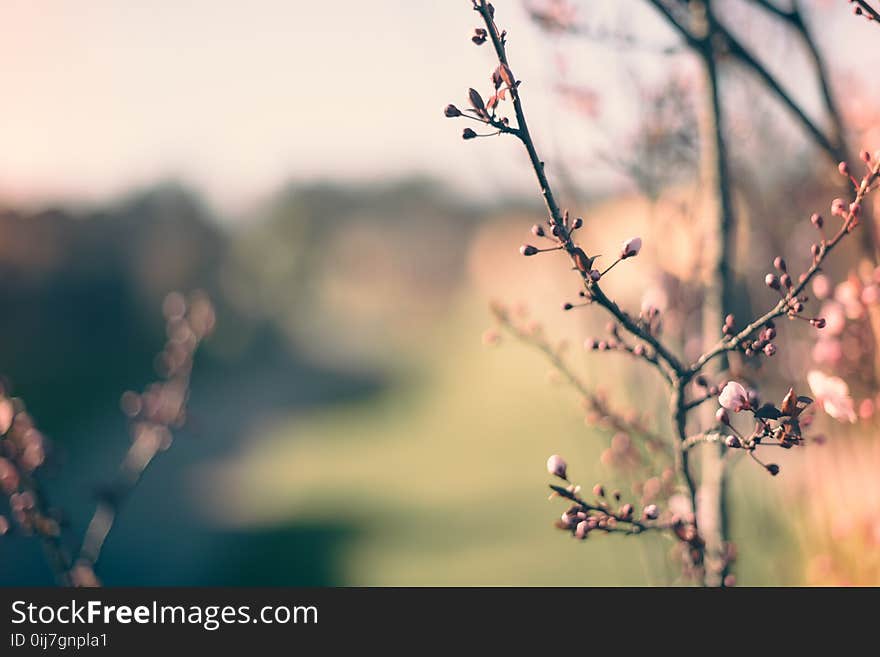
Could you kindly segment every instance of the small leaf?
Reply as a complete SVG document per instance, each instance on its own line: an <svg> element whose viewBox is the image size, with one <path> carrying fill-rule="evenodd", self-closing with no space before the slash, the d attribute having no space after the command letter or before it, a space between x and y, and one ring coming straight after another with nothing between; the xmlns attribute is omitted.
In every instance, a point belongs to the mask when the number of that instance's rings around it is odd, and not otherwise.
<svg viewBox="0 0 880 657"><path fill-rule="evenodd" d="M500 71L500 66L493 71L491 78L493 85L496 90L502 85L503 81Z"/></svg>
<svg viewBox="0 0 880 657"><path fill-rule="evenodd" d="M592 265L595 258L589 258L583 250L576 246L572 251L572 255L576 268L583 273L587 273L592 269Z"/></svg>
<svg viewBox="0 0 880 657"><path fill-rule="evenodd" d="M755 417L763 419L777 419L783 415L773 404L768 403L765 404L755 412Z"/></svg>
<svg viewBox="0 0 880 657"><path fill-rule="evenodd" d="M787 416L794 416L797 412L797 406L795 400L795 394L793 388L790 388L783 400L781 406L781 414Z"/></svg>
<svg viewBox="0 0 880 657"><path fill-rule="evenodd" d="M498 68L498 72L504 83L511 87L515 85L515 80L513 75L510 69L506 64L502 63Z"/></svg>

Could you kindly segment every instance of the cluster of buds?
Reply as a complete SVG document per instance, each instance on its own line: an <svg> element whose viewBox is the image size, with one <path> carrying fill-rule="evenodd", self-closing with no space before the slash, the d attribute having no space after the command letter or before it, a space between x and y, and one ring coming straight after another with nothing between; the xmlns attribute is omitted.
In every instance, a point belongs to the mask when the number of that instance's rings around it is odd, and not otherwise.
<svg viewBox="0 0 880 657"><path fill-rule="evenodd" d="M697 531L692 510L688 508L680 512L673 511L671 507L674 500L670 500L668 509L664 510L652 499L660 494L660 483L656 484L657 491L643 493L639 506L623 500L623 494L618 490L608 492L603 484L597 484L591 489L592 499L588 501L581 495L581 486L569 482L566 463L558 454L548 458L547 469L550 474L563 480L564 486L551 484L551 499L562 498L571 503L555 522L554 526L579 540L585 540L593 533L606 534L616 533L637 534L652 530L671 531L685 552L695 552L687 562L692 565L702 560L703 542ZM669 469L668 480L674 480L674 473ZM651 479L644 486L650 486Z"/></svg>
<svg viewBox="0 0 880 657"><path fill-rule="evenodd" d="M520 246L519 251L521 255L529 257L548 252L566 250L574 263L574 268L580 272L588 285L598 282L621 261L637 256L642 247L642 240L638 237L630 238L623 242L618 257L604 270L593 267L599 256L588 256L584 250L573 242L573 233L584 225L581 217L572 218L566 209L563 214L561 223L556 223L552 218L547 220L547 227L541 224L534 224L531 229L532 235L552 242L552 246L543 248L527 243ZM563 310L569 310L580 305L588 305L590 298L589 292L581 291L578 295L588 301L577 304L569 302L563 304Z"/></svg>
<svg viewBox="0 0 880 657"><path fill-rule="evenodd" d="M606 496L605 487L599 483L593 487L592 492L596 499L592 502L587 502L580 497L581 487L571 483L568 479L566 462L560 455L552 455L547 461L547 469L550 474L563 480L567 486L550 485L552 492L550 498L562 497L573 503L555 523L557 528L570 532L576 538L584 540L594 531L606 533L618 532L631 533L640 533L649 529L667 528L666 524L657 522L661 515L659 507L655 503L646 504L638 512L632 503L622 503L622 494L617 490Z"/></svg>
<svg viewBox="0 0 880 657"><path fill-rule="evenodd" d="M623 353L627 353L635 357L644 359L652 363L657 363L657 358L655 353L643 343L630 344L625 340L621 334L619 323L611 321L605 326L609 337L605 338L590 337L584 340L584 348L588 351L617 351ZM572 304L565 304L564 309L569 309L576 306Z"/></svg>
<svg viewBox="0 0 880 657"><path fill-rule="evenodd" d="M507 64L502 62L493 71L491 77L493 89L487 100L474 88L468 89L468 102L471 107L463 111L453 104L448 104L444 109L444 115L448 118L468 118L489 127L495 128L495 133L481 134L470 128L465 128L462 133L462 139L469 140L479 137L492 136L504 133L519 134L515 128L511 128L509 118L497 116L496 111L500 103L508 98L520 84L515 78ZM471 39L476 45L481 45L486 42L489 37L488 29L476 27ZM503 42L506 37L506 32L500 32L497 37Z"/></svg>
<svg viewBox="0 0 880 657"><path fill-rule="evenodd" d="M765 283L769 288L779 292L786 305L786 313L789 318L807 321L816 328L824 328L824 320L819 317L808 318L802 315L806 303L809 299L806 294L794 294L801 286L795 286L789 273L786 262L781 256L777 256L772 263L777 273L768 273L765 277ZM812 251L815 264L824 253L825 244L824 239L821 245L813 245ZM803 283L806 279L806 274L801 274L798 283ZM819 215L813 215L819 219L819 225L823 224Z"/></svg>
<svg viewBox="0 0 880 657"><path fill-rule="evenodd" d="M17 528L25 535L36 534L45 537L57 537L60 533L60 526L57 517L44 509L33 479L36 471L44 464L49 446L47 440L37 428L20 399L0 395L0 490L8 499L9 510ZM4 534L13 527L5 517L0 515L0 534Z"/></svg>
<svg viewBox="0 0 880 657"><path fill-rule="evenodd" d="M48 444L19 399L10 398L0 391L0 489L8 498L9 508L18 528L23 534L36 534L42 538L59 581L74 586L99 586L93 566L114 520L116 508L121 500L138 482L141 474L156 454L171 444L171 429L184 424L193 356L200 343L214 329L215 317L213 306L203 293L197 292L186 298L177 292L168 295L163 304L166 326L167 342L154 363L162 379L148 386L141 394L126 391L121 398L122 410L129 416L132 441L115 482L100 491L98 509L87 529L79 559L72 561L60 542L61 526L56 513L47 512L34 473L45 463ZM0 515L0 535L10 530L10 522Z"/></svg>
<svg viewBox="0 0 880 657"><path fill-rule="evenodd" d="M756 391L747 389L741 384L735 381L730 381L724 387L719 396L720 407L716 414L717 422L731 432L724 441L728 449L746 449L754 459L773 476L779 474L779 466L771 463L767 464L757 459L754 453L760 445L774 445L787 449L804 443L802 429L810 425L812 417L801 415L814 402L810 397L797 395L791 387L778 407L770 402L761 404ZM753 416L754 427L751 433L743 433L737 430L732 422L730 413L748 412Z"/></svg>
<svg viewBox="0 0 880 657"><path fill-rule="evenodd" d="M163 303L167 340L162 351L156 356L155 367L161 379L148 385L140 394L129 390L121 396L120 407L128 418L132 443L122 463L117 479L100 490L97 509L84 537L81 553L71 572L75 585L83 586L98 582L92 567L97 561L107 535L112 527L119 505L132 490L145 470L159 452L167 450L172 443L172 430L180 427L185 423L190 381L194 356L202 340L213 331L216 318L212 303L204 293L195 292L188 298L176 292L168 295Z"/></svg>

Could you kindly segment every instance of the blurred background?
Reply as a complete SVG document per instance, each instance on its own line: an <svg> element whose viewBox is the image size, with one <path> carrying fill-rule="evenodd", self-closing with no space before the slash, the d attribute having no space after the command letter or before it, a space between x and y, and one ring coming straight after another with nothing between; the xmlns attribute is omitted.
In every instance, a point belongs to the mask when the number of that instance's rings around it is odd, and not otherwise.
<svg viewBox="0 0 880 657"><path fill-rule="evenodd" d="M492 299L508 304L556 341L567 341L569 364L620 408L634 407L656 433L668 432L662 380L618 355L587 352L580 345L605 329L598 310L560 311L579 291L564 258L522 259L516 250L544 215L526 156L512 137L462 142L461 124L441 116L447 102L466 106L467 87L490 91L492 52L468 40L479 21L467 2L150 2L0 1L0 308L0 371L55 447L40 476L71 537L81 537L100 485L113 477L130 442L119 396L154 379L153 359L165 340L162 301L171 290L205 290L215 302L218 328L197 354L187 424L147 470L109 537L96 572L109 585L638 585L678 583L667 540L605 537L580 543L551 527L563 507L547 500L545 460L552 453L565 454L574 480L631 490L637 477L606 456L615 432L585 420L575 392L556 382L542 356L507 338L483 340ZM586 222L580 240L590 253L612 254L633 234L645 240L641 256L617 268L605 287L627 308L649 303L665 310L665 333L681 354L695 355L702 274L700 220L706 208L698 173L701 75L693 57L656 11L642 0L496 1L532 129L562 203ZM741 584L880 584L880 450L874 413L878 390L871 316L880 297L872 262L856 239L842 249L814 296L835 326L820 339L801 321L783 326L780 353L757 370L774 398L817 369L846 379L860 416L853 425L816 413L826 444L781 454L776 479L745 461L734 469L732 525ZM731 60L721 70L737 215L738 317L758 313L776 302L762 280L777 253L799 269L809 265L810 217L848 189L831 160L762 81ZM851 153L880 148L880 102L873 79L880 61L880 27L854 15L844 0L798 2L819 51ZM751 0L724 0L718 13L819 125L829 124L813 57L795 31ZM12 531L0 539L0 585L53 584L37 540Z"/></svg>

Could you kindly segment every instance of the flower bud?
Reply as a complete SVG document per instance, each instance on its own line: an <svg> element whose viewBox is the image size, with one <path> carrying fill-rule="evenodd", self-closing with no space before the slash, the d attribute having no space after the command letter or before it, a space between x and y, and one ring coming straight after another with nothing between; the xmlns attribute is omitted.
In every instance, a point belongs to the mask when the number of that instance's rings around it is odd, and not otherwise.
<svg viewBox="0 0 880 657"><path fill-rule="evenodd" d="M567 479L567 465L564 459L560 456L554 454L549 457L547 463L547 469L549 473L562 479Z"/></svg>
<svg viewBox="0 0 880 657"><path fill-rule="evenodd" d="M601 484L597 484L593 487L592 491L595 497L605 497L605 492L604 488Z"/></svg>
<svg viewBox="0 0 880 657"><path fill-rule="evenodd" d="M520 247L519 251L521 255L526 256L532 256L538 253L538 249L532 245L525 244Z"/></svg>
<svg viewBox="0 0 880 657"><path fill-rule="evenodd" d="M848 176L849 174L849 169L847 164L845 161L841 161L838 166L838 170L841 175Z"/></svg>
<svg viewBox="0 0 880 657"><path fill-rule="evenodd" d="M781 284L787 289L791 289L792 285L791 277L786 273L779 278Z"/></svg>
<svg viewBox="0 0 880 657"><path fill-rule="evenodd" d="M639 237L633 237L623 243L621 251L620 258L623 259L636 256L642 248L642 239Z"/></svg>
<svg viewBox="0 0 880 657"><path fill-rule="evenodd" d="M726 446L730 448L741 448L741 442L738 437L733 435L726 436L725 442Z"/></svg>
<svg viewBox="0 0 880 657"><path fill-rule="evenodd" d="M581 217L577 217L574 221L572 225L572 230L580 229L583 225L583 220Z"/></svg>
<svg viewBox="0 0 880 657"><path fill-rule="evenodd" d="M448 104L444 110L444 115L449 118L454 118L462 116L462 112L453 104Z"/></svg>
<svg viewBox="0 0 880 657"><path fill-rule="evenodd" d="M773 273L768 273L765 277L765 284L772 289L776 290L780 290L780 285L779 280L776 275L772 274Z"/></svg>
<svg viewBox="0 0 880 657"><path fill-rule="evenodd" d="M826 320L823 318L814 318L810 320L810 324L817 329L821 329L825 328L826 324Z"/></svg>
<svg viewBox="0 0 880 657"><path fill-rule="evenodd" d="M643 510L643 517L646 519L652 520L656 519L659 515L659 510L656 504L648 504Z"/></svg>
<svg viewBox="0 0 880 657"><path fill-rule="evenodd" d="M777 476L780 471L780 467L776 464L772 464L773 463L766 465L766 467L767 471L773 476Z"/></svg>
<svg viewBox="0 0 880 657"><path fill-rule="evenodd" d="M831 207L831 211L833 215L840 216L845 216L846 212L846 204L844 200L840 198L837 198L832 201Z"/></svg>
<svg viewBox="0 0 880 657"><path fill-rule="evenodd" d="M619 514L622 519L628 519L632 516L634 508L632 504L626 503L621 508ZM615 497L619 497L619 495Z"/></svg>
<svg viewBox="0 0 880 657"><path fill-rule="evenodd" d="M545 232L543 226L536 224L531 227L531 233L537 237L545 237Z"/></svg>
<svg viewBox="0 0 880 657"><path fill-rule="evenodd" d="M468 140L478 137L477 133L471 128L464 128L462 135L463 140Z"/></svg>
<svg viewBox="0 0 880 657"><path fill-rule="evenodd" d="M871 156L870 152L866 150L862 150L860 154L860 159L867 164L871 162Z"/></svg>
<svg viewBox="0 0 880 657"><path fill-rule="evenodd" d="M575 537L582 540L586 539L589 531L590 531L589 524L586 520L582 520L577 526L575 532Z"/></svg>
<svg viewBox="0 0 880 657"><path fill-rule="evenodd" d="M824 223L822 216L814 212L811 217L811 223L817 228L822 228Z"/></svg>
<svg viewBox="0 0 880 657"><path fill-rule="evenodd" d="M766 356L771 357L776 354L777 348L773 343L769 343L764 346L763 351Z"/></svg>
<svg viewBox="0 0 880 657"><path fill-rule="evenodd" d="M598 282L601 278L601 272L595 269L592 269L589 273L590 279L594 282Z"/></svg>
<svg viewBox="0 0 880 657"><path fill-rule="evenodd" d="M571 310L574 307L572 303L568 302L565 302L562 306L562 310L565 311Z"/></svg>
<svg viewBox="0 0 880 657"><path fill-rule="evenodd" d="M785 260L781 256L777 256L773 262L775 268L781 272L786 272L787 268Z"/></svg>
<svg viewBox="0 0 880 657"><path fill-rule="evenodd" d="M717 421L722 424L726 425L730 425L730 420L729 415L727 409L722 407L717 410L715 416Z"/></svg>

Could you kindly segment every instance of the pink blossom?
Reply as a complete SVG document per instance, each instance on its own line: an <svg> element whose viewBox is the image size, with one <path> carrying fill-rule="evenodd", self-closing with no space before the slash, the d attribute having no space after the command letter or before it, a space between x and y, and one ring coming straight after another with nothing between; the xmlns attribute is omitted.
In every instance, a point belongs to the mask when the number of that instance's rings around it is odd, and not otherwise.
<svg viewBox="0 0 880 657"><path fill-rule="evenodd" d="M846 315L850 319L859 319L863 314L864 309L861 302L859 289L852 281L844 281L838 285L835 291L835 299L842 304Z"/></svg>
<svg viewBox="0 0 880 657"><path fill-rule="evenodd" d="M740 383L733 381L729 381L724 387L719 397L719 402L722 407L733 412L749 409L750 405L746 389Z"/></svg>
<svg viewBox="0 0 880 657"><path fill-rule="evenodd" d="M829 416L841 421L855 422L857 418L852 397L850 395L848 386L845 381L838 377L829 376L817 370L812 370L807 375L808 383L817 402Z"/></svg>
<svg viewBox="0 0 880 657"><path fill-rule="evenodd" d="M832 285L830 280L825 274L818 274L813 280L812 286L813 292L818 299L824 299L830 296L832 292Z"/></svg>
<svg viewBox="0 0 880 657"><path fill-rule="evenodd" d="M839 340L833 338L827 339L824 338L817 341L814 346L812 352L812 358L816 363L830 365L834 365L840 362L843 357L843 350Z"/></svg>
<svg viewBox="0 0 880 657"><path fill-rule="evenodd" d="M846 319L843 306L839 303L835 301L827 301L821 308L819 315L826 320L825 334L830 336L839 335L845 329Z"/></svg>
<svg viewBox="0 0 880 657"><path fill-rule="evenodd" d="M639 237L633 237L623 243L620 257L623 259L636 256L642 248L642 239Z"/></svg>
<svg viewBox="0 0 880 657"><path fill-rule="evenodd" d="M877 304L880 299L880 288L876 285L868 285L862 290L861 297L862 304L871 305Z"/></svg>

